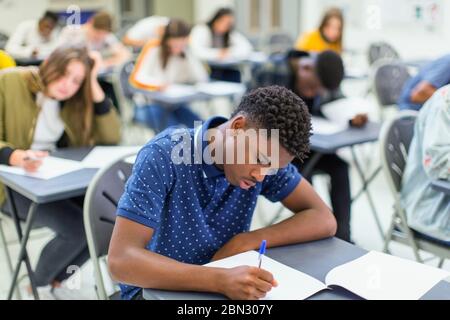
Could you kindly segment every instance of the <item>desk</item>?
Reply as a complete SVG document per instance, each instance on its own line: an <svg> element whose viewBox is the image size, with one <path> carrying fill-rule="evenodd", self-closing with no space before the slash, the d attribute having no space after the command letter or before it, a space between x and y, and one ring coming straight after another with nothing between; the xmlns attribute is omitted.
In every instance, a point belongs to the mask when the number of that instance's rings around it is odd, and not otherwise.
<svg viewBox="0 0 450 320"><path fill-rule="evenodd" d="M439 180L432 183L432 185L433 189L448 194L446 195L450 195L450 181L443 180Z"/></svg>
<svg viewBox="0 0 450 320"><path fill-rule="evenodd" d="M34 280L33 272L30 262L26 247L30 232L33 226L33 222L36 210L39 205L84 195L90 182L97 171L96 169L82 169L82 170L49 180L41 180L28 177L5 173L0 173L0 182L6 186L6 195L11 204L10 211L15 224L20 244L19 256L14 273L8 296L8 300L12 299L13 292L17 284L17 279L22 262L26 262L25 263L35 299L39 299ZM32 201L27 218L24 230L22 230L15 206L12 199L12 190L24 196ZM73 160L81 161L92 149L85 149L71 149L63 150L53 153L52 156Z"/></svg>
<svg viewBox="0 0 450 320"><path fill-rule="evenodd" d="M326 274L336 267L354 260L364 255L367 251L338 239L333 238L314 242L271 249L268 250L267 256L274 259L295 269L303 272L325 283ZM172 292L150 289L146 289L143 295L146 300L225 300L225 297L216 294L202 293L190 293ZM331 290L326 290L318 293L307 300L362 300L362 298L343 288L336 287ZM450 282L442 281L422 297L422 300L437 299L450 299Z"/></svg>
<svg viewBox="0 0 450 320"><path fill-rule="evenodd" d="M182 86L188 89L181 93L173 94L169 92L159 91L152 91L136 89L136 93L139 93L148 98L154 101L168 106L172 106L197 101L210 100L214 98L224 97L228 97L232 98L238 95L244 94L246 89L244 85L219 81L215 81L210 83L199 85L204 87L209 85L214 86L218 86L223 85L225 89L221 93L219 90L215 90L216 94L201 91L197 86Z"/></svg>

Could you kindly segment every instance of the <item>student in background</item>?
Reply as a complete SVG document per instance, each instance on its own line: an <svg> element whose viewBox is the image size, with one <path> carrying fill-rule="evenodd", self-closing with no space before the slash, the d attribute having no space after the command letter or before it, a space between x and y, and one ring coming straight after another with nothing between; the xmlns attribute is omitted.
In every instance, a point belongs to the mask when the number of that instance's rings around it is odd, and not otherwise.
<svg viewBox="0 0 450 320"><path fill-rule="evenodd" d="M339 54L342 54L343 48L342 48L344 24L344 19L341 10L337 8L331 8L326 12L318 29L308 33L304 34L299 38L295 47L298 50L318 53L327 50L332 50Z"/></svg>
<svg viewBox="0 0 450 320"><path fill-rule="evenodd" d="M111 70L115 67L119 66L126 62L132 57L129 51L112 32L113 28L113 18L108 12L99 12L89 19L87 23L81 26L67 26L61 33L59 41L59 45L85 45L91 51L95 51L101 54L103 61L100 67L100 72L107 72ZM115 93L114 88L111 82L101 79L100 84L106 95L112 100L115 107L119 108L119 101Z"/></svg>
<svg viewBox="0 0 450 320"><path fill-rule="evenodd" d="M139 50L141 49L150 42L155 43L153 44L158 45L161 39L164 32L165 28L169 22L169 18L165 17L157 16L152 16L143 19L139 21L132 27L128 31L123 39L123 43L128 46L134 47L134 48Z"/></svg>
<svg viewBox="0 0 450 320"><path fill-rule="evenodd" d="M235 19L233 11L227 8L223 8L218 11L206 25L197 25L192 31L191 40L190 44L193 52L197 57L203 61L208 61L212 62L216 61L237 60L242 60L248 57L251 53L253 49L249 41L240 33L234 30ZM240 73L238 70L223 67L211 66L211 79L240 82Z"/></svg>
<svg viewBox="0 0 450 320"><path fill-rule="evenodd" d="M0 70L8 68L15 67L16 65L16 64L13 58L8 55L7 53L2 50L0 50Z"/></svg>
<svg viewBox="0 0 450 320"><path fill-rule="evenodd" d="M56 48L58 36L60 30L58 26L59 18L57 14L47 10L39 21L33 20L23 22L17 27L15 32L11 36L6 45L5 50L12 56L17 59L45 59Z"/></svg>
<svg viewBox="0 0 450 320"><path fill-rule="evenodd" d="M289 65L292 69L292 73L289 88L301 98L305 102L313 116L324 117L320 108L327 103L343 97L340 86L344 76L344 69L343 62L339 55L332 51L325 51L318 55L312 55L306 52L296 51L291 51L288 56ZM337 237L346 241L351 241L350 223L351 203L351 199L349 175L349 168L347 163L336 154L331 154L327 155L323 155L313 169L312 175L318 171L323 172L329 175L331 179L331 185L330 196L334 213L338 224ZM367 115L361 114L349 120L351 125L357 127L363 126L368 120ZM302 164L297 159L294 163L302 170L308 164L308 160ZM305 176L310 182L313 176Z"/></svg>
<svg viewBox="0 0 450 320"><path fill-rule="evenodd" d="M59 39L59 45L86 45L89 50L100 52L103 58L101 69L103 70L123 64L131 58L131 54L129 51L119 40L113 33L113 18L108 12L98 12L85 24L81 26L68 26L64 28Z"/></svg>
<svg viewBox="0 0 450 320"><path fill-rule="evenodd" d="M448 54L434 61L429 63L422 68L416 76L407 81L400 96L398 104L401 110L420 110L424 103L440 88L446 85L450 84L450 54Z"/></svg>
<svg viewBox="0 0 450 320"><path fill-rule="evenodd" d="M195 84L201 82L207 82L209 79L205 68L199 60L189 52L188 47L190 28L186 23L180 20L174 19L168 23L161 41L161 45L155 48L152 44L147 45L138 60L134 71L131 78L131 82L138 86L152 90L164 90L168 85L179 84ZM136 109L136 119L144 118L146 123L156 131L160 132L169 126L184 125L188 127L193 126L194 122L201 119L197 115L190 110L189 106L184 104L175 106L172 110L151 101L149 106Z"/></svg>
<svg viewBox="0 0 450 320"><path fill-rule="evenodd" d="M401 203L406 212L409 226L419 232L445 242L450 246L450 196L435 190L431 186L432 182L441 179L450 181L450 86L447 85L436 92L426 103L420 111L416 122L414 136L410 147L408 159L402 182Z"/></svg>
<svg viewBox="0 0 450 320"><path fill-rule="evenodd" d="M233 299L260 299L277 284L272 274L260 268L244 266L231 269L206 268L201 265L259 248L262 240L267 240L268 246L273 247L316 240L333 236L336 228L336 222L331 212L309 184L290 163L296 156L302 160L308 151L311 126L309 113L301 99L285 88L273 86L256 90L245 97L230 119L214 117L196 129L175 130L167 129L140 151L134 170L118 206L118 215L111 241L108 257L109 268L114 279L121 283L123 299L142 300L142 288L191 291L203 291L219 293ZM280 202L294 213L293 217L273 226L249 232L257 199L261 194L273 202ZM252 132L260 139L254 144L235 142L244 139ZM279 139L270 139L263 130L279 129ZM179 146L184 143L183 157L189 161L179 164L174 156L180 154ZM188 164L198 153L201 157L193 164ZM233 154L245 160L237 162ZM278 156L273 151L279 146ZM268 145L274 146L269 152Z"/></svg>
<svg viewBox="0 0 450 320"><path fill-rule="evenodd" d="M0 112L2 116L0 120L0 164L19 167L31 172L38 170L48 151L60 147L88 147L96 144L109 145L120 143L120 121L114 109L97 82L97 73L102 60L98 54L89 55L87 49L68 47L57 49L40 67L14 68L6 70L0 74ZM82 197L38 206L34 224L39 227L47 227L54 231L55 236L42 250L34 275L38 287L57 288L72 274L67 274L67 268L72 265L81 266L89 257L83 222ZM13 191L13 198L20 218L25 220L31 203L28 199ZM5 202L5 195L2 187L0 193L2 212L8 213L10 203ZM65 290L56 290L54 295L63 294Z"/></svg>

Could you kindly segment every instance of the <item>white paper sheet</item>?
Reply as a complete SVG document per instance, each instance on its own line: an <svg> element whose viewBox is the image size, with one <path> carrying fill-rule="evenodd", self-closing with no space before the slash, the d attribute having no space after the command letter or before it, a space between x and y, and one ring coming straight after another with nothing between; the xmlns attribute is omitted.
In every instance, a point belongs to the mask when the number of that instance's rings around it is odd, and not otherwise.
<svg viewBox="0 0 450 320"><path fill-rule="evenodd" d="M369 102L365 99L354 97L349 98L345 98L334 101L326 104L322 106L321 110L327 120L342 126L348 126L348 121L355 117L356 115L361 114L368 114L370 119L372 114L376 113L376 110L374 110L374 105ZM375 120L372 116L372 120Z"/></svg>
<svg viewBox="0 0 450 320"><path fill-rule="evenodd" d="M338 133L343 131L347 128L343 124L335 123L328 120L316 117L312 117L312 121L313 131L314 134L326 135L330 135Z"/></svg>
<svg viewBox="0 0 450 320"><path fill-rule="evenodd" d="M142 147L138 146L134 146L130 147L96 147L85 157L81 163L85 168L102 168L109 165L113 163L124 156L139 152Z"/></svg>
<svg viewBox="0 0 450 320"><path fill-rule="evenodd" d="M420 298L442 280L450 276L449 272L412 261L377 252L370 252L362 257L341 266L335 268L329 272L326 278L326 282L328 286L335 285L343 287L366 299L373 300L417 300Z"/></svg>
<svg viewBox="0 0 450 320"><path fill-rule="evenodd" d="M216 81L218 82L204 83L198 84L196 87L199 92L204 93L211 96L224 96L242 94L245 92L245 86L241 84L221 81Z"/></svg>
<svg viewBox="0 0 450 320"><path fill-rule="evenodd" d="M83 167L80 162L76 161L67 160L59 158L52 157L48 157L43 160L42 165L37 172L33 173L27 173L24 169L16 167L12 167L1 165L0 167L0 171L19 175L31 177L44 180L48 180L76 171L83 169Z"/></svg>
<svg viewBox="0 0 450 320"><path fill-rule="evenodd" d="M308 275L289 267L264 255L262 263L262 269L266 270L272 273L275 279L278 283L278 287L274 288L269 292L264 300L303 300L327 288L324 284L316 279ZM211 263L205 266L223 268L232 268L242 266L257 266L259 254L255 251L251 251Z"/></svg>
<svg viewBox="0 0 450 320"><path fill-rule="evenodd" d="M189 96L195 95L197 92L195 86L189 85L174 84L169 86L164 90L160 92L166 97L173 98L183 98Z"/></svg>

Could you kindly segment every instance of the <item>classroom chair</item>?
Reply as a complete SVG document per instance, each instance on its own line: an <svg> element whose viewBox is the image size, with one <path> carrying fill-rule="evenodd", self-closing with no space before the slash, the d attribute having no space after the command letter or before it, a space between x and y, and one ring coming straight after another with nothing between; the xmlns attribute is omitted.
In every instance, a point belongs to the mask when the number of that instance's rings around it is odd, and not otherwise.
<svg viewBox="0 0 450 320"><path fill-rule="evenodd" d="M145 103L141 103L135 98L136 90L130 83L129 78L133 71L135 63L134 61L128 61L119 68L119 72L116 73L113 83L119 99L121 108L120 112L121 114L122 126L124 133L124 137L128 138L133 145L138 144L144 144L148 142L152 136L152 134L147 125L135 118L135 111L139 106L140 104L145 105Z"/></svg>
<svg viewBox="0 0 450 320"><path fill-rule="evenodd" d="M450 259L450 247L442 242L427 235L422 234L409 228L405 211L402 207L400 201L400 194L402 183L402 178L408 157L408 153L414 132L414 127L417 116L416 111L403 111L391 121L385 123L380 134L380 141L382 168L387 180L389 188L394 198L394 211L389 229L386 236L384 246L384 252L389 253L389 244L394 241L410 246L417 261L423 263L419 250L427 251L440 259L438 267L442 267L445 259Z"/></svg>
<svg viewBox="0 0 450 320"><path fill-rule="evenodd" d="M385 42L375 42L377 43L373 43L369 46L368 53L368 57L369 65L371 66L376 62L380 60L398 60L400 57L397 51L389 44Z"/></svg>
<svg viewBox="0 0 450 320"><path fill-rule="evenodd" d="M398 109L397 103L405 83L408 81L411 76L406 65L405 65L400 61L387 60L383 59L376 62L372 67L371 84L371 90L375 95L379 107L380 121L384 121L386 118L386 113L389 109L397 111Z"/></svg>
<svg viewBox="0 0 450 320"><path fill-rule="evenodd" d="M0 31L0 50L4 50L9 39L9 36L6 34Z"/></svg>
<svg viewBox="0 0 450 320"><path fill-rule="evenodd" d="M278 32L269 35L267 41L267 51L269 54L282 53L283 53L289 50L293 47L294 43L294 41L291 36L287 33L283 32Z"/></svg>
<svg viewBox="0 0 450 320"><path fill-rule="evenodd" d="M118 202L124 191L125 184L131 174L133 165L127 159L134 155L130 154L121 158L111 165L100 170L95 176L86 193L84 205L84 222L90 257L94 267L95 289L99 300L120 300L118 292L108 298L105 287L104 279L104 275L101 269L100 262L107 254L116 218L116 211Z"/></svg>

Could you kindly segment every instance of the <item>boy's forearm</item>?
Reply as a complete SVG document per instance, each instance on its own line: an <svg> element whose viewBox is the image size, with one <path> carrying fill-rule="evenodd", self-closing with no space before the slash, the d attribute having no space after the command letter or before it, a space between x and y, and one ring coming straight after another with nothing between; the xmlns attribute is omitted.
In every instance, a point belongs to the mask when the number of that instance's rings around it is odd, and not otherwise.
<svg viewBox="0 0 450 320"><path fill-rule="evenodd" d="M223 277L224 269L210 268L200 266L181 263L174 260L152 252L142 249L132 249L128 255L121 258L119 262L110 259L110 266L111 272L116 281L143 288L148 288L164 290L183 291L210 292L217 293L221 293L221 284L220 282Z"/></svg>
<svg viewBox="0 0 450 320"><path fill-rule="evenodd" d="M248 250L258 249L262 240L267 240L269 247L277 247L285 245L318 240L334 236L336 229L336 222L331 213L320 212L314 209L310 209L297 214L292 217L272 226L267 227L244 234L242 241L247 243L247 246L252 247Z"/></svg>

